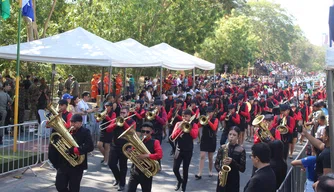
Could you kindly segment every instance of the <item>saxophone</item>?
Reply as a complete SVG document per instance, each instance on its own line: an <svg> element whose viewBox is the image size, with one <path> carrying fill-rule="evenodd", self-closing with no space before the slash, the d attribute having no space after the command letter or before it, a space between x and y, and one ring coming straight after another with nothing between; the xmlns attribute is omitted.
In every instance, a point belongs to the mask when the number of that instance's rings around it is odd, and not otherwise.
<svg viewBox="0 0 334 192"><path fill-rule="evenodd" d="M222 165L221 170L219 173L219 182L220 180L219 184L222 188L223 187L226 185L228 174L231 170L231 167L227 165ZM227 143L224 149L224 153L223 160L228 157L228 149L229 143Z"/></svg>

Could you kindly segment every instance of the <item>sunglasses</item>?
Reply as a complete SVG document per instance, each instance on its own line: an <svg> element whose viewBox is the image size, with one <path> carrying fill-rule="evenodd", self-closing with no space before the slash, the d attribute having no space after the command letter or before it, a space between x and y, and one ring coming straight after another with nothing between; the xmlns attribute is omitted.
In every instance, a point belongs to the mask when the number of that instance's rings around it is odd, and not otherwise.
<svg viewBox="0 0 334 192"><path fill-rule="evenodd" d="M146 130L141 130L141 133L145 133L148 134L152 131Z"/></svg>

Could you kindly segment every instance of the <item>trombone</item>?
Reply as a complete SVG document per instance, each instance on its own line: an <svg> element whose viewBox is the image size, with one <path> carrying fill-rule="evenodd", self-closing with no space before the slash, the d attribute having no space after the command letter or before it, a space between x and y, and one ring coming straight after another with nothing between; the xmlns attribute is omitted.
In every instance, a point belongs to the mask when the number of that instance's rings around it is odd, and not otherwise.
<svg viewBox="0 0 334 192"><path fill-rule="evenodd" d="M179 110L177 110L175 114L172 118L170 123L168 124L173 125L173 123L175 119L178 114Z"/></svg>
<svg viewBox="0 0 334 192"><path fill-rule="evenodd" d="M203 126L207 125L209 120L209 116L205 116L203 115L199 117L199 123Z"/></svg>
<svg viewBox="0 0 334 192"><path fill-rule="evenodd" d="M145 116L148 121L151 121L156 118L154 117L156 116L158 112L158 108L155 108L155 109L151 111L147 111L145 114Z"/></svg>
<svg viewBox="0 0 334 192"><path fill-rule="evenodd" d="M181 128L182 131L173 139L171 137L170 135L170 140L173 142L175 142L177 139L179 137L185 133L190 133L190 132L192 129L191 122L195 119L196 115L193 115L190 119L190 121L189 122L183 121L180 123L178 128Z"/></svg>
<svg viewBox="0 0 334 192"><path fill-rule="evenodd" d="M104 111L100 113L96 113L94 116L97 121L101 121L101 120L105 119L105 118L107 114L107 109L104 110Z"/></svg>
<svg viewBox="0 0 334 192"><path fill-rule="evenodd" d="M107 124L115 120L116 118L116 122L115 122L117 126L122 127L125 121L126 120L136 115L134 113L133 115L126 117L127 118L119 117L115 118L111 120L100 125L99 127L101 130L101 131L107 128L109 126L101 128L102 126Z"/></svg>

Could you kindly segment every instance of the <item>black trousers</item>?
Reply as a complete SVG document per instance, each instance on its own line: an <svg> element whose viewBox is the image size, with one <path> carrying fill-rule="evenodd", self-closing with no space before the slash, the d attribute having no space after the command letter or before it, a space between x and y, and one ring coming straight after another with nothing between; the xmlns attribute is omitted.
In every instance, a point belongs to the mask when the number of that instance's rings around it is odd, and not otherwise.
<svg viewBox="0 0 334 192"><path fill-rule="evenodd" d="M172 153L174 154L175 153L175 149L176 147L174 142L172 142L171 137L173 130L171 125L169 128L169 144L171 145L172 149Z"/></svg>
<svg viewBox="0 0 334 192"><path fill-rule="evenodd" d="M138 184L140 184L142 189L142 192L151 192L152 184L153 177L148 178L141 172L131 170L130 173L130 177L128 185L128 192L136 192Z"/></svg>
<svg viewBox="0 0 334 192"><path fill-rule="evenodd" d="M284 145L283 152L283 157L286 161L288 156L289 150L289 143L290 142L287 141L283 142L283 147Z"/></svg>
<svg viewBox="0 0 334 192"><path fill-rule="evenodd" d="M119 185L124 187L126 182L127 166L127 158L123 153L121 149L122 148L117 148L111 147L109 155L109 160L108 164L116 180L119 181ZM119 163L119 168L118 166Z"/></svg>
<svg viewBox="0 0 334 192"><path fill-rule="evenodd" d="M80 190L80 183L83 175L83 171L82 169L67 167L61 167L63 168L58 168L56 178L56 189L60 192L79 192Z"/></svg>
<svg viewBox="0 0 334 192"><path fill-rule="evenodd" d="M193 152L191 151L181 151L177 149L175 152L173 167L173 171L178 181L178 182L182 182L182 191L185 191L186 189L187 182L188 178L189 167L191 160ZM179 171L180 167L182 162L183 162L183 180L182 178Z"/></svg>

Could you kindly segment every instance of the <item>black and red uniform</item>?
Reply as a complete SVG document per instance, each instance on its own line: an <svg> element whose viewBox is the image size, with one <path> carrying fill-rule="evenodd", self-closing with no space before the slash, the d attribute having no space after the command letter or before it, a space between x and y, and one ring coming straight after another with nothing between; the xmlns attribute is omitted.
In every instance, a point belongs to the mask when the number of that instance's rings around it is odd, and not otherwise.
<svg viewBox="0 0 334 192"><path fill-rule="evenodd" d="M141 130L141 126L143 122L143 120L145 117L145 112L146 114L145 108L144 110L141 106L140 108L136 108L134 112L130 112L129 116L130 114L130 116L134 114L136 115L131 118L136 122L136 132L140 132Z"/></svg>
<svg viewBox="0 0 334 192"><path fill-rule="evenodd" d="M160 143L161 144L163 136L162 137L163 131L163 126L166 124L167 120L167 115L165 110L164 107L161 107L161 109L152 121L151 121L153 125L153 129L154 131L153 135L152 135L154 139L158 140Z"/></svg>
<svg viewBox="0 0 334 192"><path fill-rule="evenodd" d="M240 116L235 111L234 113L230 115L228 120L226 122L226 126L223 131L221 136L220 143L221 145L225 144L226 140L227 140L229 131L230 131L230 128L234 126L238 126L239 128L240 122ZM220 121L225 121L225 119L228 114L228 112L226 112L220 117Z"/></svg>
<svg viewBox="0 0 334 192"><path fill-rule="evenodd" d="M236 109L237 111L238 105L240 106L239 111L240 119L240 123L238 127L239 127L241 132L244 132L247 127L248 123L250 120L250 113L249 113L247 104L243 102L239 102L236 106L237 107Z"/></svg>
<svg viewBox="0 0 334 192"><path fill-rule="evenodd" d="M176 107L171 109L167 116L168 122L172 123L170 127L169 128L169 135L171 135L176 124L178 122L182 121L182 107L178 109L178 107L177 109ZM169 142L172 148L172 152L170 152L174 154L175 150L175 145L170 138ZM173 121L173 122L170 121L174 120Z"/></svg>
<svg viewBox="0 0 334 192"><path fill-rule="evenodd" d="M133 164L131 168L130 175L130 177L128 187L128 192L136 192L138 184L140 184L143 192L151 192L152 187L152 183L153 177L147 178L144 173L143 173ZM151 154L149 155L149 159L154 160L158 160L162 159L163 153L161 146L159 141L151 138L146 138L142 141Z"/></svg>
<svg viewBox="0 0 334 192"><path fill-rule="evenodd" d="M200 124L197 125L200 127L202 127L202 133L200 145L200 151L209 152L215 152L216 148L216 134L219 122L218 119L213 117L214 118L209 119L208 124L203 126Z"/></svg>
<svg viewBox="0 0 334 192"><path fill-rule="evenodd" d="M112 145L110 149L108 165L112 172L115 178L116 182L118 182L120 187L124 187L125 186L127 170L127 157L123 154L122 149L122 148L128 141L122 138L118 139L119 136L126 130L132 126L136 126L136 122L131 118L128 119L124 121L123 127L117 126L115 122L116 122L116 120L112 121L110 125L109 126L108 125L107 132L113 132L113 136ZM136 130L136 127L132 128ZM119 163L119 168L118 166Z"/></svg>
<svg viewBox="0 0 334 192"><path fill-rule="evenodd" d="M116 117L116 113L111 110L108 113L107 111L106 117L102 120L101 124L104 124L104 126L100 129L102 129L100 133L100 137L99 141L103 142L104 143L111 143L112 141L112 132L107 132L103 127L108 127L110 124L111 120L115 119ZM107 123L108 122L110 123Z"/></svg>

